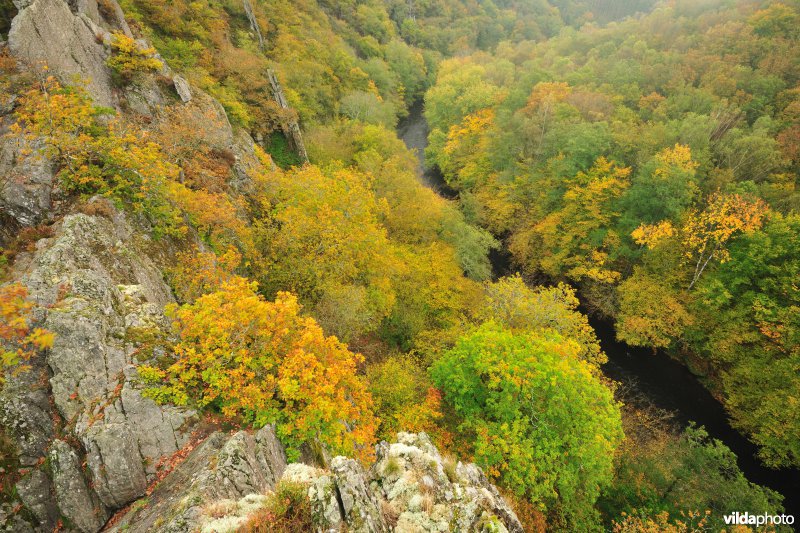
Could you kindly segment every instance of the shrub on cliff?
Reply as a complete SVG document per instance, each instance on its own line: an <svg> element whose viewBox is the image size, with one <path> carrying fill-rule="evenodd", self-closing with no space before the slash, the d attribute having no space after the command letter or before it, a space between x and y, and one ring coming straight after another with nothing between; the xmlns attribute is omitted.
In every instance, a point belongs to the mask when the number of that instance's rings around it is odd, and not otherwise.
<svg viewBox="0 0 800 533"><path fill-rule="evenodd" d="M117 80L125 84L130 83L139 74L159 71L162 67L161 61L155 57L156 52L155 48L141 48L134 39L120 32L115 32L112 36L111 46L112 52L106 63L113 72Z"/></svg>
<svg viewBox="0 0 800 533"><path fill-rule="evenodd" d="M47 157L57 165L59 182L64 192L85 197L100 195L110 198L120 207L124 206L135 213L145 215L153 225L156 234L182 235L184 230L180 214L170 201L171 194L179 168L166 161L158 145L150 141L147 134L117 118L109 119L109 115L115 115L113 110L92 105L91 98L81 86L64 87L53 77L47 77L23 94L15 111L17 122L11 126L10 137L43 143L44 147L41 153L24 153L25 157Z"/></svg>
<svg viewBox="0 0 800 533"><path fill-rule="evenodd" d="M377 422L373 414L373 401L356 369L363 357L351 352L335 337L326 337L314 319L301 316L297 299L289 293L279 293L274 303L267 301L256 293L256 284L236 276L215 292L200 297L193 303L182 306L172 311L180 338L174 348L176 358L167 368L143 365L138 371L144 379L154 385L147 393L158 401L212 408L227 416L237 416L258 427L275 422L291 459L297 459L299 445L318 439L335 453L368 457L372 452Z"/></svg>
<svg viewBox="0 0 800 533"><path fill-rule="evenodd" d="M55 336L50 332L41 328L31 328L30 322L33 305L27 298L27 288L18 283L14 283L0 287L0 388L5 383L4 371L15 366L18 370L22 368L21 364L31 356L34 351L51 347Z"/></svg>

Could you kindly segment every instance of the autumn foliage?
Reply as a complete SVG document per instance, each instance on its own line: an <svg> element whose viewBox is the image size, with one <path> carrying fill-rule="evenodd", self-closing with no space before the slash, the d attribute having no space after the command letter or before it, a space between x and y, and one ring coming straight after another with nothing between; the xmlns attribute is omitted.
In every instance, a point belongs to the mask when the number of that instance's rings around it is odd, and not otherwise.
<svg viewBox="0 0 800 533"><path fill-rule="evenodd" d="M384 361L369 367L367 373L369 389L375 400L377 411L381 418L380 437L388 441L395 438L398 432L403 431L416 432L423 431L431 435L438 447L447 447L451 442L452 436L443 426L442 399L441 392L434 387L424 371L411 358L391 357Z"/></svg>
<svg viewBox="0 0 800 533"><path fill-rule="evenodd" d="M714 194L705 210L691 214L687 221L684 231L684 244L687 248L686 257L695 264L690 289L695 283L713 258L723 263L731 257L726 246L729 240L738 234L751 232L760 229L767 207L761 199L749 200L737 194L731 195Z"/></svg>
<svg viewBox="0 0 800 533"><path fill-rule="evenodd" d="M112 35L111 45L112 53L111 57L107 60L107 64L120 78L122 82L130 83L137 74L152 71L159 71L163 66L160 60L155 57L156 51L153 47L145 48L141 48L134 39L121 32L114 32Z"/></svg>
<svg viewBox="0 0 800 533"><path fill-rule="evenodd" d="M119 206L125 206L135 213L148 217L155 227L156 234L182 235L185 230L180 214L170 201L169 183L177 178L179 169L165 160L158 145L150 141L147 134L117 118L107 118L114 111L93 106L90 98L82 87L64 87L53 77L47 77L23 94L16 109L17 122L12 126L11 135L44 142L43 153L28 153L25 157L50 157L57 163L60 185L68 193L84 196L99 194L110 198Z"/></svg>
<svg viewBox="0 0 800 533"><path fill-rule="evenodd" d="M377 422L373 414L372 399L356 371L362 356L351 352L334 337L326 337L313 319L301 316L297 298L287 293L280 293L274 302L266 301L256 293L256 285L238 276L222 284L221 288L173 311L173 315L180 339L174 347L175 360L165 368L140 366L140 375L154 386L147 393L157 400L213 408L227 416L238 417L258 427L277 422L278 432L290 449L290 455L296 459L300 444L319 440L335 453L354 454L365 459L370 455Z"/></svg>
<svg viewBox="0 0 800 533"><path fill-rule="evenodd" d="M16 283L0 287L0 387L5 380L4 371L9 368L16 367L16 371L20 369L19 365L31 357L35 351L51 347L54 340L54 335L43 328L31 328L31 315L34 304L27 299L27 290L23 285Z"/></svg>

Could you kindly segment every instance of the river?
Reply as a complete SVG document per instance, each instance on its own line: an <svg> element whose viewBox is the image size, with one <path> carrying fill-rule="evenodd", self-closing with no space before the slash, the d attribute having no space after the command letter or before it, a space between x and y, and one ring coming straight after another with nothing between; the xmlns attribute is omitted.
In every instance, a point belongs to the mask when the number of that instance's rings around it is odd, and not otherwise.
<svg viewBox="0 0 800 533"><path fill-rule="evenodd" d="M800 521L800 469L771 469L763 465L756 456L757 447L731 426L723 406L684 365L662 352L629 346L617 340L611 323L593 318L589 318L609 362L602 367L603 374L614 380L627 382L655 406L673 412L676 423L685 428L690 422L705 427L710 436L721 441L737 455L738 465L749 481L774 489L783 495L785 511ZM409 149L416 153L420 160L419 173L421 181L447 199L455 199L459 194L447 185L438 169L425 169L424 150L427 145L428 126L423 114L423 106L421 101L410 108L409 116L398 125L398 134ZM509 254L501 250L491 252L490 257L497 276L512 272ZM741 509L741 511L762 512L756 509Z"/></svg>
<svg viewBox="0 0 800 533"><path fill-rule="evenodd" d="M458 192L446 183L438 167L426 168L424 151L427 146L429 129L424 113L423 101L418 101L410 108L408 117L398 123L397 130L398 136L402 139L408 148L413 151L419 160L418 173L422 182L442 196L448 199L454 199L458 198Z"/></svg>

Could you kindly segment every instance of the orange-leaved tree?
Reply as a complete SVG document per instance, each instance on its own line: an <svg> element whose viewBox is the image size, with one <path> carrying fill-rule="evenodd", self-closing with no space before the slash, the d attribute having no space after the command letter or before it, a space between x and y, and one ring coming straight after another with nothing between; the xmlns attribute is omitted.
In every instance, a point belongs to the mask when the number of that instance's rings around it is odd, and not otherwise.
<svg viewBox="0 0 800 533"><path fill-rule="evenodd" d="M371 453L377 427L372 398L356 369L363 357L350 351L335 337L326 337L317 323L311 318L299 315L301 307L293 295L281 291L274 302L267 301L256 292L256 284L240 277L232 277L215 292L201 296L193 303L171 310L180 338L174 348L176 359L166 368L144 365L138 370L143 379L154 385L146 393L158 401L213 408L227 416L237 416L258 427L275 422L291 459L296 459L303 443L319 441L335 453L352 454L366 460Z"/></svg>
<svg viewBox="0 0 800 533"><path fill-rule="evenodd" d="M49 348L53 345L54 335L50 332L41 328L31 328L30 321L34 304L27 299L27 288L18 283L14 283L0 287L0 387L5 382L4 373L5 369L17 366L17 370L24 368L19 364L30 358L36 350Z"/></svg>
<svg viewBox="0 0 800 533"><path fill-rule="evenodd" d="M219 290L223 284L235 278L235 272L242 262L242 254L235 248L231 246L223 253L217 254L212 251L202 251L196 247L176 255L176 266L167 271L168 279L179 302L184 303L191 303L201 296Z"/></svg>

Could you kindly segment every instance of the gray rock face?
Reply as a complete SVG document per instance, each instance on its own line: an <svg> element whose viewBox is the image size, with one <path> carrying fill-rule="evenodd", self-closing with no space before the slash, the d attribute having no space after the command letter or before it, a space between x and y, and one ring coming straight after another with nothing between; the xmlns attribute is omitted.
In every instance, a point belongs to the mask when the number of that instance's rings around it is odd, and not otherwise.
<svg viewBox="0 0 800 533"><path fill-rule="evenodd" d="M52 238L39 241L34 256L17 261L20 279L29 289L30 297L40 305L38 321L56 334L54 346L43 356L31 360L32 369L10 378L0 393L0 418L18 448L20 464L34 468L34 473L20 482L17 492L46 530L53 511L48 505L55 505L62 515L80 517L80 529L86 531L105 522L109 510L116 509L143 495L159 461L177 451L187 440L193 426L194 412L160 405L142 397L136 381L137 331L166 331L169 325L163 314L164 305L173 300L160 272L142 249L146 242L140 239L122 215L116 214L114 220L77 213L63 218ZM49 491L41 473L52 479L51 503L41 496ZM48 457L47 464L60 464L59 471L38 466L42 457ZM75 444L53 439L57 428ZM91 501L92 519L85 515Z"/></svg>
<svg viewBox="0 0 800 533"><path fill-rule="evenodd" d="M14 533L34 533L36 528L17 511L15 502L5 502L0 504L0 527L2 531Z"/></svg>
<svg viewBox="0 0 800 533"><path fill-rule="evenodd" d="M31 367L29 371L23 372L9 378L0 393L0 424L13 439L17 449L19 464L24 467L33 467L38 463L40 458L45 457L50 442L55 436L56 428L50 403L51 399L47 380L49 376L45 362L41 359L34 359L29 362Z"/></svg>
<svg viewBox="0 0 800 533"><path fill-rule="evenodd" d="M384 531L388 530L380 505L380 494L376 495L371 491L368 478L362 467L357 461L339 456L334 458L331 462L330 469L334 478L339 501L341 505L340 509L343 513L343 521L351 528L356 531Z"/></svg>
<svg viewBox="0 0 800 533"><path fill-rule="evenodd" d="M284 128L284 133L293 148L297 153L301 160L306 164L309 160L308 155L304 143L300 126L298 122L293 121ZM290 107L282 87L274 71L271 69L267 71L267 76L270 83L274 99L282 109L287 109Z"/></svg>
<svg viewBox="0 0 800 533"><path fill-rule="evenodd" d="M87 89L97 103L106 106L113 106L114 100L111 88L111 74L105 62L108 52L98 36L106 32L85 13L79 12L74 14L65 0L34 0L22 2L24 7L13 20L8 39L10 50L14 55L35 67L44 64L64 82L70 82L77 75L88 82Z"/></svg>
<svg viewBox="0 0 800 533"><path fill-rule="evenodd" d="M40 524L47 529L54 529L57 523L59 516L59 511L55 504L54 491L51 479L39 468L33 470L19 481L16 487L24 505L34 516Z"/></svg>
<svg viewBox="0 0 800 533"><path fill-rule="evenodd" d="M85 14L97 25L108 31L112 31L119 30L129 37L133 37L132 33L120 6L116 0L104 0L100 3L95 0L70 0L70 5L76 12Z"/></svg>
<svg viewBox="0 0 800 533"><path fill-rule="evenodd" d="M0 211L14 219L21 226L33 226L43 221L49 214L54 183L54 165L47 159L36 154L42 146L4 136L0 137ZM29 156L23 156L23 152L30 152ZM4 127L1 133L5 133Z"/></svg>
<svg viewBox="0 0 800 533"><path fill-rule="evenodd" d="M218 432L211 435L200 445L172 472L160 483L142 506L135 506L109 531L143 532L147 531L186 532L198 530L208 506L216 502L220 505L229 505L245 516L247 510L253 510L263 505L260 498L253 496L237 505L236 501L248 495L262 494L273 487L286 468L286 456L272 426L266 426L254 434L242 431L230 436Z"/></svg>
<svg viewBox="0 0 800 533"><path fill-rule="evenodd" d="M190 86L186 79L176 74L173 78L173 83L176 90L182 102L186 103L190 102L192 98L192 94Z"/></svg>
<svg viewBox="0 0 800 533"><path fill-rule="evenodd" d="M80 531L86 533L92 533L99 530L108 518L108 510L99 502L94 494L89 488L82 474L79 458L71 446L60 440L54 440L49 455L49 465L51 472L55 494L59 504L61 513Z"/></svg>

